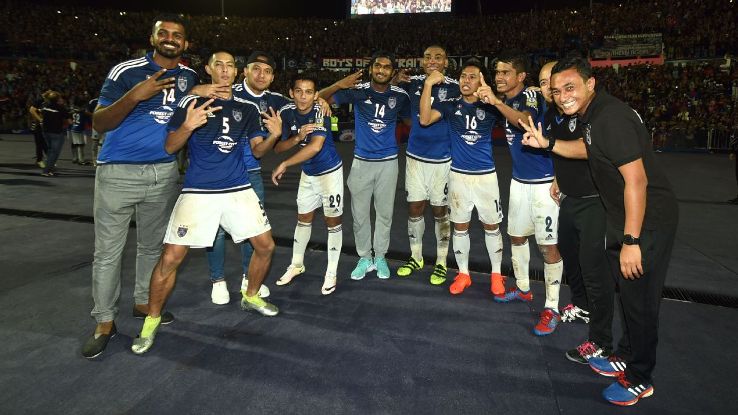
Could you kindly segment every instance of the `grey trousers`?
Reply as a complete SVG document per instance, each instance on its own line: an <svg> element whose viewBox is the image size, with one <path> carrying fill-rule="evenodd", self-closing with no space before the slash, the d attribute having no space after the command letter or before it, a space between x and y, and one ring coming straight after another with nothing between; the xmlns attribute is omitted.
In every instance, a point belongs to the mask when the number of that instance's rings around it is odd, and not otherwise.
<svg viewBox="0 0 738 415"><path fill-rule="evenodd" d="M176 162L155 164L104 164L97 166L94 197L95 243L94 259L92 269L92 293L94 305L91 315L99 322L113 321L118 312L118 302L121 286L121 257L126 242L130 220L135 212L137 231L136 277L134 292L135 304L147 304L151 274L158 260L162 250L162 243L169 217L178 193L177 183L179 176Z"/></svg>
<svg viewBox="0 0 738 415"><path fill-rule="evenodd" d="M371 200L374 196L374 207L376 214L373 244L374 256L383 258L388 250L398 173L398 160L370 162L354 158L347 183L351 196L351 206L354 237L358 256L365 258L370 258L372 254L371 225L370 220Z"/></svg>

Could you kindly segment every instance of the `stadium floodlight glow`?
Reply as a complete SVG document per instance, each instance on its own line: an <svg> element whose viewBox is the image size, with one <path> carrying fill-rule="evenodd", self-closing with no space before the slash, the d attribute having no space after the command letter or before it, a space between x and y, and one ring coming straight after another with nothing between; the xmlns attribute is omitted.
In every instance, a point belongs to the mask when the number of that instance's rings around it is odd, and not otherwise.
<svg viewBox="0 0 738 415"><path fill-rule="evenodd" d="M57 13L60 14L62 13L61 10L57 10Z"/></svg>

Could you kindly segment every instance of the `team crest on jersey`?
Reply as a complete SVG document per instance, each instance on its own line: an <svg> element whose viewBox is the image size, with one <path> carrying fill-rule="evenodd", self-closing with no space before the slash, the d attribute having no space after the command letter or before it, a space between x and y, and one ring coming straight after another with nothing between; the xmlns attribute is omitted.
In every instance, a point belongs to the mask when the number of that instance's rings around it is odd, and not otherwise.
<svg viewBox="0 0 738 415"><path fill-rule="evenodd" d="M447 97L448 92L446 88L439 88L438 92L438 96L439 100L445 100Z"/></svg>
<svg viewBox="0 0 738 415"><path fill-rule="evenodd" d="M181 238L185 236L187 234L188 230L187 226L179 226L177 230L177 236Z"/></svg>
<svg viewBox="0 0 738 415"><path fill-rule="evenodd" d="M187 78L183 76L179 76L177 82L178 89L182 92L184 92L187 90L188 82Z"/></svg>
<svg viewBox="0 0 738 415"><path fill-rule="evenodd" d="M392 109L396 107L397 101L395 97L390 97L388 100L388 105L390 109Z"/></svg>
<svg viewBox="0 0 738 415"><path fill-rule="evenodd" d="M483 109L479 108L477 108L476 111L476 116L480 121L485 119L486 113Z"/></svg>
<svg viewBox="0 0 738 415"><path fill-rule="evenodd" d="M531 95L526 94L526 106L536 109L538 108L538 103L535 94L529 94Z"/></svg>
<svg viewBox="0 0 738 415"><path fill-rule="evenodd" d="M232 115L234 119L236 122L240 122L242 119L242 111L234 109L232 111Z"/></svg>
<svg viewBox="0 0 738 415"><path fill-rule="evenodd" d="M576 128L577 119L575 118L571 118L568 125L570 132L574 132Z"/></svg>
<svg viewBox="0 0 738 415"><path fill-rule="evenodd" d="M519 110L519 107L520 105L518 101L517 101L513 103L513 107L515 110Z"/></svg>
<svg viewBox="0 0 738 415"><path fill-rule="evenodd" d="M260 100L259 105L260 112L264 113L267 112L268 107L268 103L264 100Z"/></svg>
<svg viewBox="0 0 738 415"><path fill-rule="evenodd" d="M585 140L589 146L590 144L591 146L591 125L589 124L584 124L583 128Z"/></svg>

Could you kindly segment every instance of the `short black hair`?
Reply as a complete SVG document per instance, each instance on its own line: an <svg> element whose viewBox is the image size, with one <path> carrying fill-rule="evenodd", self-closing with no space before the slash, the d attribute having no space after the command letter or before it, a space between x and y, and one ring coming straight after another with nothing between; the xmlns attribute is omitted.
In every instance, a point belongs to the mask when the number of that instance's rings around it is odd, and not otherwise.
<svg viewBox="0 0 738 415"><path fill-rule="evenodd" d="M510 64L515 70L519 73L523 72L528 73L527 55L517 50L507 50L500 53L495 62L502 62Z"/></svg>
<svg viewBox="0 0 738 415"><path fill-rule="evenodd" d="M588 60L578 55L569 55L558 61L556 65L552 68L551 73L552 76L557 73L574 68L585 81L591 77L592 77L592 68Z"/></svg>
<svg viewBox="0 0 738 415"><path fill-rule="evenodd" d="M152 34L157 23L160 22L169 22L176 23L182 26L184 30L186 39L188 34L189 20L181 14L165 13L164 14L160 14L155 17L152 23Z"/></svg>
<svg viewBox="0 0 738 415"><path fill-rule="evenodd" d="M430 48L438 48L442 50L443 50L444 54L446 54L448 57L448 52L445 46L441 45L437 43L432 43L425 47L424 51Z"/></svg>
<svg viewBox="0 0 738 415"><path fill-rule="evenodd" d="M472 57L463 62L463 64L461 65L459 73L463 72L466 67L473 67L478 68L485 80L485 82L490 83L491 81L489 73L487 69L484 65L481 60L475 57Z"/></svg>
<svg viewBox="0 0 738 415"><path fill-rule="evenodd" d="M303 74L298 73L291 79L290 86L290 90L294 89L297 82L300 81L308 81L312 82L317 94L318 90L318 82L316 76L312 74L308 73L301 73Z"/></svg>
<svg viewBox="0 0 738 415"><path fill-rule="evenodd" d="M389 59L392 65L393 69L397 69L397 65L395 57L393 53L383 50L378 50L372 54L369 64L368 63L369 67L373 66L376 60L380 58L385 58Z"/></svg>

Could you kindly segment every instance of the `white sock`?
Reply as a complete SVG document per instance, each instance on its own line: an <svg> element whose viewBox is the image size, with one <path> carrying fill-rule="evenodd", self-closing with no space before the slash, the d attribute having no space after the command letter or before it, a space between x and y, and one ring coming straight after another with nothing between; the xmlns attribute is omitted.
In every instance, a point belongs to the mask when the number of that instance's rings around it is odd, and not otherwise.
<svg viewBox="0 0 738 415"><path fill-rule="evenodd" d="M295 230L294 235L293 246L292 265L299 267L303 265L305 251L311 235L312 224L298 221Z"/></svg>
<svg viewBox="0 0 738 415"><path fill-rule="evenodd" d="M328 233L327 246L328 250L327 255L328 257L327 274L336 275L338 263L342 247L342 226L340 224L334 227L328 227Z"/></svg>
<svg viewBox="0 0 738 415"><path fill-rule="evenodd" d="M420 262L422 259L422 243L425 226L424 216L419 217L410 217L408 220L408 232L410 244L411 255L416 261Z"/></svg>
<svg viewBox="0 0 738 415"><path fill-rule="evenodd" d="M468 260L470 248L470 240L468 231L460 231L454 230L453 235L453 241L454 253L460 274L461 273L469 275L468 264Z"/></svg>
<svg viewBox="0 0 738 415"><path fill-rule="evenodd" d="M561 260L552 264L544 263L544 276L546 292L546 296L545 307L555 309L553 310L558 310L560 286L563 270L563 261Z"/></svg>
<svg viewBox="0 0 738 415"><path fill-rule="evenodd" d="M526 240L524 244L520 245L512 245L511 250L511 258L517 286L521 291L526 292L530 290L529 281L529 267L530 253L528 241Z"/></svg>
<svg viewBox="0 0 738 415"><path fill-rule="evenodd" d="M449 216L447 215L439 218L434 218L435 224L435 230L437 245L437 255L436 264L440 264L446 266L450 237L450 229L451 231Z"/></svg>
<svg viewBox="0 0 738 415"><path fill-rule="evenodd" d="M503 250L503 242L500 230L499 228L493 231L485 230L485 243L491 263L492 273L501 274L501 266Z"/></svg>

